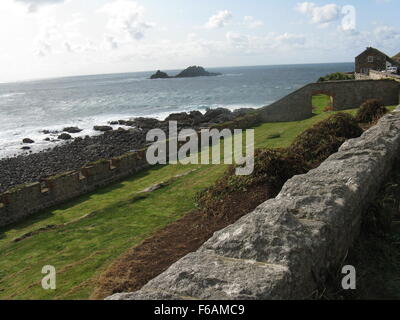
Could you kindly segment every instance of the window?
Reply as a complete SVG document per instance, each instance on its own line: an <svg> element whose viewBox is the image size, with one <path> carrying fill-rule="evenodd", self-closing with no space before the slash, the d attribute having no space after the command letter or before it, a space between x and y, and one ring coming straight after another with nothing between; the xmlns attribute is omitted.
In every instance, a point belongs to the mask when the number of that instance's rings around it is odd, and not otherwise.
<svg viewBox="0 0 400 320"><path fill-rule="evenodd" d="M370 63L374 62L374 57L372 56L368 56L368 63Z"/></svg>

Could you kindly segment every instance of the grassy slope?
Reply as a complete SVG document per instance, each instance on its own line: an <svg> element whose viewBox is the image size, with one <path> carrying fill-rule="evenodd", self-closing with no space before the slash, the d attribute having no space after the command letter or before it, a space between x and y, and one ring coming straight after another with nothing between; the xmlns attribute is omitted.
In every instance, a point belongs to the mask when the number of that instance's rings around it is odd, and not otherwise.
<svg viewBox="0 0 400 320"><path fill-rule="evenodd" d="M175 220L194 208L193 196L200 190L211 185L224 172L226 165L167 165L153 168L128 179L79 198L64 205L38 214L21 223L0 230L0 299L88 299L93 288L93 281L110 262L129 248L135 245L167 224ZM284 147L289 145L297 135L313 124L329 116L329 113L322 113L303 121L284 123L267 123L255 128L256 147ZM57 272L57 291L47 291L42 289L40 283L42 276L41 269L46 264L55 265ZM151 193L143 198L138 198L137 193L150 186L170 179L179 174L191 171L197 169L186 176L181 177L167 186ZM58 225L55 229L39 233L19 242L13 242L14 238L48 225ZM320 111L326 102L322 97L314 101ZM275 139L266 138L277 133L281 136Z"/></svg>

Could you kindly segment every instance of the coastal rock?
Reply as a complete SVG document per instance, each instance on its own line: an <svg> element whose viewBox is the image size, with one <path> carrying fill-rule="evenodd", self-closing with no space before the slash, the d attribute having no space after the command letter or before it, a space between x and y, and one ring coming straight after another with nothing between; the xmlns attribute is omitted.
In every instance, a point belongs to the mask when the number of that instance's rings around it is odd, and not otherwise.
<svg viewBox="0 0 400 320"><path fill-rule="evenodd" d="M213 73L206 71L203 67L199 66L191 66L179 73L176 77L177 78L197 77L204 76L217 76L222 74L220 73Z"/></svg>
<svg viewBox="0 0 400 320"><path fill-rule="evenodd" d="M160 122L158 119L150 118L139 117L130 121L131 125L137 127L137 128L148 129L158 128L160 126Z"/></svg>
<svg viewBox="0 0 400 320"><path fill-rule="evenodd" d="M191 116L185 112L181 112L183 113L174 113L169 115L165 120L165 122L173 121L177 121L178 123L178 125L183 125L190 126L193 124L193 120Z"/></svg>
<svg viewBox="0 0 400 320"><path fill-rule="evenodd" d="M159 70L157 72L150 77L150 79L163 79L170 78L167 73L163 72Z"/></svg>
<svg viewBox="0 0 400 320"><path fill-rule="evenodd" d="M192 119L194 127L195 126L196 126L203 122L204 121L203 116L203 114L199 111L195 110L197 111L191 111L189 114Z"/></svg>
<svg viewBox="0 0 400 320"><path fill-rule="evenodd" d="M106 132L107 131L112 131L113 129L112 127L108 126L95 126L92 128L96 131Z"/></svg>
<svg viewBox="0 0 400 320"><path fill-rule="evenodd" d="M24 138L22 142L28 144L30 144L34 143L34 140L33 140L29 138Z"/></svg>
<svg viewBox="0 0 400 320"><path fill-rule="evenodd" d="M209 122L216 123L220 123L232 120L235 117L229 109L223 108L218 108L214 109L207 109L207 110L204 116L204 121Z"/></svg>
<svg viewBox="0 0 400 320"><path fill-rule="evenodd" d="M71 135L70 135L67 133L63 133L57 137L59 138L57 139L64 140L70 140L72 138Z"/></svg>
<svg viewBox="0 0 400 320"><path fill-rule="evenodd" d="M67 127L62 130L68 133L78 133L82 131L83 131L83 130L77 127Z"/></svg>

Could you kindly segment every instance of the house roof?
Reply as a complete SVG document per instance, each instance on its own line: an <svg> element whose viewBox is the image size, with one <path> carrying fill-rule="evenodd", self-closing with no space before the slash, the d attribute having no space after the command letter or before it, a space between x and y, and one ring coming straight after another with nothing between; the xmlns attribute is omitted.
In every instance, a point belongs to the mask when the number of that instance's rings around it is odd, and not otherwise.
<svg viewBox="0 0 400 320"><path fill-rule="evenodd" d="M369 47L365 50L359 55L355 58L361 57L360 56L367 51L374 52L372 53L384 55L386 58L386 60L392 64L394 64L399 65L400 63L400 53L395 56L392 58L387 55L379 50L375 48L371 47ZM399 60L397 60L398 58Z"/></svg>

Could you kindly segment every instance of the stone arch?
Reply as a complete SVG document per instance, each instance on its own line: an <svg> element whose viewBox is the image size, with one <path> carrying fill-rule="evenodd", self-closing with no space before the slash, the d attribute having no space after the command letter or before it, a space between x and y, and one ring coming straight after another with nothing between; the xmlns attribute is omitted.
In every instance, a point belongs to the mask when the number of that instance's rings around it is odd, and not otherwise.
<svg viewBox="0 0 400 320"><path fill-rule="evenodd" d="M331 107L333 112L333 110L337 110L336 105L336 94L334 91L326 90L313 90L311 93L310 99L312 103L313 111L316 107L318 110L318 107L324 109L324 111L326 107ZM315 97L319 97L317 96L323 96L328 101L327 104L322 107L320 106L316 106L314 105Z"/></svg>

